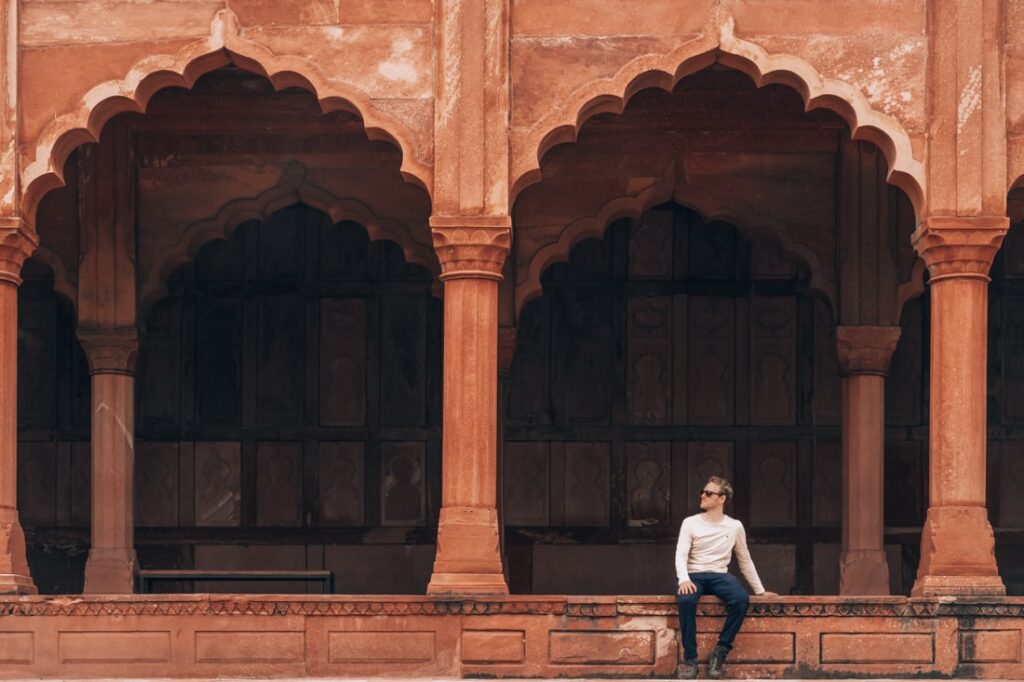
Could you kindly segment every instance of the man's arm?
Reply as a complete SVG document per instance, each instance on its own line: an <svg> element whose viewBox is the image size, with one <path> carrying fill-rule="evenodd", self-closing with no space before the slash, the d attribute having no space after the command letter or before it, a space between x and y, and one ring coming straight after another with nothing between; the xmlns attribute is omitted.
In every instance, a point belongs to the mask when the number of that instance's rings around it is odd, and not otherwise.
<svg viewBox="0 0 1024 682"><path fill-rule="evenodd" d="M745 530L742 523L738 522L739 524L734 550L740 571L750 586L756 596L766 592L762 584L750 555L746 540Z"/></svg>
<svg viewBox="0 0 1024 682"><path fill-rule="evenodd" d="M681 585L685 582L689 582L688 567L688 559L692 541L692 529L685 519L681 525L675 556L675 565L678 584Z"/></svg>

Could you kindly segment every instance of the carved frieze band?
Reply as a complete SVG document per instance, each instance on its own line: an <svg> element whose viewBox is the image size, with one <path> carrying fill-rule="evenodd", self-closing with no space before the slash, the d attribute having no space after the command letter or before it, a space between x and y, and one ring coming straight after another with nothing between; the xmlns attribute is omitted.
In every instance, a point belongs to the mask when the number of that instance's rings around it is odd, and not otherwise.
<svg viewBox="0 0 1024 682"><path fill-rule="evenodd" d="M502 280L501 272L511 246L511 219L507 216L487 216L469 217L431 216L430 224L434 247L441 265L442 273L440 277L442 281L455 278L478 278Z"/></svg>
<svg viewBox="0 0 1024 682"><path fill-rule="evenodd" d="M137 330L133 328L95 329L79 327L77 334L87 358L91 373L120 374L133 375L139 342Z"/></svg>
<svg viewBox="0 0 1024 682"><path fill-rule="evenodd" d="M492 600L412 598L407 600L279 599L249 598L242 596L180 598L149 598L138 596L121 599L103 597L96 599L76 596L73 600L66 597L0 597L0 616L281 616L343 616L554 615L585 618L625 616L664 616L675 619L678 607L672 598L632 598L595 601L574 601L566 599L496 599ZM1024 618L1024 599L1006 598L989 601L952 602L926 599L882 598L875 600L863 598L852 599L753 600L748 615L767 618L817 617L933 618L962 616L1008 618ZM717 601L702 601L697 609L700 616L725 616L725 606Z"/></svg>
<svg viewBox="0 0 1024 682"><path fill-rule="evenodd" d="M38 246L38 237L28 229L23 220L16 217L0 217L0 281L5 281L20 285L22 280L20 274L24 263L32 254Z"/></svg>
<svg viewBox="0 0 1024 682"><path fill-rule="evenodd" d="M983 217L935 216L923 220L912 237L913 245L928 267L932 283L945 278L959 277L987 279L990 267L1009 227L1009 218L999 216Z"/></svg>
<svg viewBox="0 0 1024 682"><path fill-rule="evenodd" d="M892 355L896 348L901 332L901 327L853 325L837 327L837 348L841 374L845 376L853 374L872 374L884 376L887 374Z"/></svg>

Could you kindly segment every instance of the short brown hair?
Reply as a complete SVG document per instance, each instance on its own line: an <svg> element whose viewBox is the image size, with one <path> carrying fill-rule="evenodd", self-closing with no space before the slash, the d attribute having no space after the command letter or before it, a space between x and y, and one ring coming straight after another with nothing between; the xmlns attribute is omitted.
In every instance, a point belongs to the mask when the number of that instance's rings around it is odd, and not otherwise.
<svg viewBox="0 0 1024 682"><path fill-rule="evenodd" d="M727 501L732 499L734 492L732 487L728 480L722 477L716 476L711 476L706 482L718 485L721 493L723 494Z"/></svg>

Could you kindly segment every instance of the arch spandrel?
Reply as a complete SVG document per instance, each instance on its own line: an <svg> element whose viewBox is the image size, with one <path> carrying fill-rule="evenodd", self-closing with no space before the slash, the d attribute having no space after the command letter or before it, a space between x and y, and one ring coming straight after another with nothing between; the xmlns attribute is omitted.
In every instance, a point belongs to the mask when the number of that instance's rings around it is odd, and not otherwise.
<svg viewBox="0 0 1024 682"><path fill-rule="evenodd" d="M230 238L236 228L247 221L267 219L276 212L293 204L301 203L323 212L335 223L350 221L358 223L366 230L371 241L384 240L395 242L402 250L407 262L421 265L435 277L440 274L440 266L430 240L430 234L425 222L417 227L378 213L366 203L355 198L339 196L307 177L306 169L295 163L286 168L278 183L251 197L236 198L224 204L214 215L191 223L177 234L172 242L164 244L149 254L144 250L139 269L139 299L141 309L145 310L165 295L168 279L176 268L191 261L202 247L211 241Z"/></svg>
<svg viewBox="0 0 1024 682"><path fill-rule="evenodd" d="M643 89L658 88L669 91L683 78L716 63L744 72L760 87L771 84L783 84L799 93L808 111L822 107L837 113L849 126L853 139L867 141L879 147L888 163L888 181L907 193L917 215L926 213L926 177L924 164L916 158L911 138L899 120L875 108L861 90L844 81L824 77L806 60L790 54L771 54L756 44L736 36L733 18L715 9L710 14L704 32L667 54L638 56L621 68L613 77L594 81L576 90L571 97L527 129L513 130L511 192L513 199L529 185L540 181L540 160L556 145L575 141L583 124L593 116L603 113L621 113L632 96Z"/></svg>
<svg viewBox="0 0 1024 682"><path fill-rule="evenodd" d="M684 182L677 182L669 175L656 181L637 193L610 199L596 214L576 220L559 233L557 241L533 245L531 253L517 252L515 306L518 315L529 301L542 294L542 274L552 264L568 261L572 247L589 238L601 238L611 223L624 218L639 219L647 210L671 200L696 212L707 222L724 222L735 226L749 238L766 238L778 243L784 251L807 269L810 277L810 288L823 295L834 309L837 300L836 273L828 255L832 248L830 244L828 252L814 248L804 241L796 239L784 222L755 210L726 191L698 187ZM522 235L516 243L522 244Z"/></svg>
<svg viewBox="0 0 1024 682"><path fill-rule="evenodd" d="M432 130L415 130L379 106L376 101L359 88L328 78L318 66L301 57L277 54L242 35L236 18L230 10L221 10L215 15L208 38L189 42L172 53L148 55L135 63L123 78L105 81L91 87L68 111L56 112L37 138L23 140L21 181L24 213L32 222L38 203L47 192L62 185L64 162L73 150L84 143L96 142L105 124L116 115L125 112L144 112L149 101L156 92L169 87L191 88L197 79L215 69L232 64L266 77L277 90L296 87L310 91L316 96L323 112L346 111L361 118L369 139L389 142L400 150L402 157L400 171L404 179L430 193L432 189Z"/></svg>

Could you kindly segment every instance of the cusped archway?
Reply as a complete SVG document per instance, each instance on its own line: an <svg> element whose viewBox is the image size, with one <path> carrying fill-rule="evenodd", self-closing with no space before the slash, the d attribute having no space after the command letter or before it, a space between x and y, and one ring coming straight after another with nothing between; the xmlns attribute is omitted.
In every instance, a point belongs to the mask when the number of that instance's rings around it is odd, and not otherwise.
<svg viewBox="0 0 1024 682"><path fill-rule="evenodd" d="M370 140L384 140L399 149L402 157L400 171L406 181L418 186L429 194L432 190L432 170L429 163L432 140L421 139L405 125L378 107L371 97L357 88L329 77L316 65L299 56L278 54L242 36L235 15L229 10L220 10L212 21L209 38L190 43L173 54L153 54L137 62L121 79L94 84L69 111L53 112L52 120L31 144L22 163L21 181L23 210L28 222L34 225L36 209L44 194L64 183L64 164L72 152L84 143L97 142L106 124L117 115L127 112L145 112L152 97L159 91L173 87L190 89L200 77L222 67L233 65L267 78L278 91L290 88L301 88L314 94L323 113L346 111L360 118Z"/></svg>

